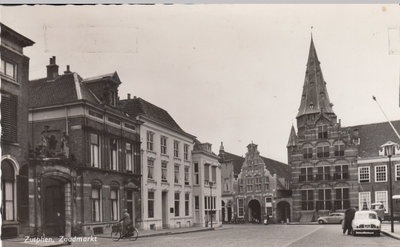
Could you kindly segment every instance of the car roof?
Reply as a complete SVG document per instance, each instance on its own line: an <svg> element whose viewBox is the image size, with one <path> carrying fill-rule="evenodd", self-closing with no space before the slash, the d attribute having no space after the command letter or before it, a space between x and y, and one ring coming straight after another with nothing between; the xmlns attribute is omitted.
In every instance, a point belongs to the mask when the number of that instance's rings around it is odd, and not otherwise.
<svg viewBox="0 0 400 247"><path fill-rule="evenodd" d="M366 210L362 211L357 211L356 214L367 214L371 213L374 214L378 214L374 211Z"/></svg>

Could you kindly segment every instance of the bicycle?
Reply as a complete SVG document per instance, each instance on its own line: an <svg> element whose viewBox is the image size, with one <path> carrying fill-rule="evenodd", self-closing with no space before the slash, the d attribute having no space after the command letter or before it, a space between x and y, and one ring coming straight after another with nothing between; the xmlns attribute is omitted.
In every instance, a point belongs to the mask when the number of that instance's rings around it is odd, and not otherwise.
<svg viewBox="0 0 400 247"><path fill-rule="evenodd" d="M136 241L139 235L137 230L136 227L132 226L133 228L130 232L124 235L123 234L122 229L122 225L121 223L117 223L112 226L111 237L113 241L118 241L121 239L127 238L128 239L131 241Z"/></svg>

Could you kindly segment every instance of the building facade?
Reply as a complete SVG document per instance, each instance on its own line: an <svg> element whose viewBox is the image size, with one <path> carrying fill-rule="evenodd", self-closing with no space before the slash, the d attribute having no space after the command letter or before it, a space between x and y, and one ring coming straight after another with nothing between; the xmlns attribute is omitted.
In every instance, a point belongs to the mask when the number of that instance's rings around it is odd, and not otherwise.
<svg viewBox="0 0 400 247"><path fill-rule="evenodd" d="M261 156L256 145L252 143L247 146L248 150L244 158L242 157L225 152L223 146L221 145L219 156L222 163L222 178L223 182L222 195L223 204L225 207L224 218L228 221L236 221L262 223L266 218L273 222L291 221L291 207L292 203L290 186L291 172L291 168L287 165L277 161ZM229 206L233 212L233 216L229 214ZM231 185L233 190L229 189Z"/></svg>
<svg viewBox="0 0 400 247"><path fill-rule="evenodd" d="M22 183L26 189L19 200L25 207L27 218L27 234L53 236L90 235L110 232L112 225L120 220L126 208L135 223L141 221L140 182L141 178L140 161L140 122L127 116L117 108L118 88L121 82L116 72L109 74L83 79L77 73L70 71L69 65L63 74L59 74L56 58L52 57L47 68L47 77L29 82L29 134L30 156L29 165L21 168Z"/></svg>
<svg viewBox="0 0 400 247"><path fill-rule="evenodd" d="M193 183L193 198L194 220L194 225L205 227L216 227L222 225L221 216L222 218L221 209L221 166L218 161L219 157L213 153L211 147L213 146L209 143L201 143L196 139L192 154L193 166L193 175L192 179Z"/></svg>
<svg viewBox="0 0 400 247"><path fill-rule="evenodd" d="M27 126L28 118L27 95L27 85L29 78L29 58L24 55L23 48L31 46L35 43L0 22L1 34L1 44L0 48L1 60L1 69L0 73L1 83L1 163L2 175L1 179L2 201L2 225L1 234L2 238L15 237L22 231L23 226L26 222L25 208L19 203L19 197L20 191L24 189L20 184L19 177L21 168L28 163L28 130Z"/></svg>
<svg viewBox="0 0 400 247"><path fill-rule="evenodd" d="M192 179L193 165L191 156L195 137L183 131L169 114L164 110L140 98L136 98L131 99L129 94L128 99L120 101L120 108L131 117L134 117L143 122L140 133L141 138L142 164L143 177L142 182L142 212L143 218L141 224L141 228L146 229L152 229L156 230L166 228L176 228L193 226L192 191Z"/></svg>
<svg viewBox="0 0 400 247"><path fill-rule="evenodd" d="M310 221L315 220L321 215L328 214L331 210L340 211L358 205L358 194L353 189L357 184L357 160L359 141L357 135L350 133L341 125L332 109L333 104L331 104L313 41L311 40L308 61L299 110L297 116L297 130L292 126L287 147L288 153L288 163L292 167L293 209L293 221Z"/></svg>

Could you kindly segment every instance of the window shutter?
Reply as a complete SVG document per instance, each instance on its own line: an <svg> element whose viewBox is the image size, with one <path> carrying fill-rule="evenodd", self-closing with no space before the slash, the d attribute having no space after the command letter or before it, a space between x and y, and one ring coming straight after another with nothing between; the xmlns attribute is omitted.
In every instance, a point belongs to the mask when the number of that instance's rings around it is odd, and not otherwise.
<svg viewBox="0 0 400 247"><path fill-rule="evenodd" d="M18 97L14 95L2 92L1 97L1 113L2 137L0 137L4 140L12 142L17 142L17 103Z"/></svg>

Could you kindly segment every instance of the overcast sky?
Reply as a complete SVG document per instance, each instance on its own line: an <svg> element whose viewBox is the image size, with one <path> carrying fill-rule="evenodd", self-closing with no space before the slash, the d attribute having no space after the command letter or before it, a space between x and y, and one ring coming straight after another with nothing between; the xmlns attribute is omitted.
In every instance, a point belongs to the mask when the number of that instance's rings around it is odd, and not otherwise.
<svg viewBox="0 0 400 247"><path fill-rule="evenodd" d="M117 71L122 82L119 91L120 98L124 99L128 93L142 98L168 111L185 131L198 137L199 141L212 143L214 152L218 153L220 142L224 142L225 150L243 156L250 141L258 144L261 155L287 163L286 146L292 124L296 124L295 118L299 107L305 73L312 26L314 41L334 111L344 126L348 126L386 121L372 97L374 94L391 120L400 119L399 98L400 58L400 5L235 5L76 6L75 6L35 6L1 7L1 21L37 43L33 46L25 49L25 53L30 59L30 79L45 77L49 57L56 56L60 71L64 71L67 64L83 78Z"/></svg>

